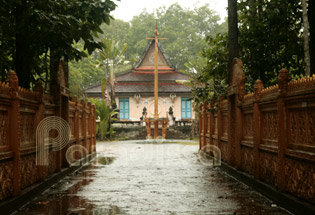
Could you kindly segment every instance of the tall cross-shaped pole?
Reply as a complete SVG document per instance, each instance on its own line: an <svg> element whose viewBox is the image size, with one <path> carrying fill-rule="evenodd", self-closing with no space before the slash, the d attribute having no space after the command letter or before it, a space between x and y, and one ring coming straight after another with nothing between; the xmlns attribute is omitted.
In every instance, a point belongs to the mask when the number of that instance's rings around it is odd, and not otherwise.
<svg viewBox="0 0 315 215"><path fill-rule="evenodd" d="M155 41L155 54L154 77L154 139L157 139L158 137L158 122L159 118L158 109L158 40L161 39L168 39L166 38L158 38L159 33L158 32L158 28L156 23L156 27L154 32L155 34L155 38L145 38L150 40L154 39Z"/></svg>

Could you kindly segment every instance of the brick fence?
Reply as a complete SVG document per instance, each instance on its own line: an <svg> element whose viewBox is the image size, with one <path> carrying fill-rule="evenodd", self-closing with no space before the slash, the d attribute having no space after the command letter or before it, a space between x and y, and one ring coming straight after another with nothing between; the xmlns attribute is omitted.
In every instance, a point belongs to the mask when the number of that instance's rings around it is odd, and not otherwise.
<svg viewBox="0 0 315 215"><path fill-rule="evenodd" d="M289 81L289 71L281 69L278 79L278 84L265 89L262 82L257 80L254 87L254 93L245 94L245 77L242 69L244 64L236 58L233 63L233 71L228 91L227 99L219 98L218 102L210 101L199 107L200 143L200 149L209 153L213 150L208 145L213 145L221 149L221 159L238 170L247 172L255 178L272 185L282 191L290 193L300 198L315 204L315 80L315 76L292 81Z"/></svg>
<svg viewBox="0 0 315 215"><path fill-rule="evenodd" d="M34 91L24 89L18 86L18 79L15 72L11 71L8 75L7 83L0 83L0 200L13 196L17 196L25 188L35 183L43 180L49 175L69 166L65 156L66 151L71 145L78 144L86 147L89 154L95 151L95 145L96 141L95 136L96 131L95 124L96 115L95 114L95 107L89 103L87 104L83 101L79 104L76 98L72 101L69 101L68 93L68 89L62 84L57 83L54 96L44 94L43 87L39 83L34 87ZM69 141L66 147L58 151L53 150L52 144L49 145L48 166L40 166L36 165L36 130L37 126L44 118L50 116L58 116L64 119L69 124L71 132ZM56 131L51 133L50 136L56 135Z"/></svg>

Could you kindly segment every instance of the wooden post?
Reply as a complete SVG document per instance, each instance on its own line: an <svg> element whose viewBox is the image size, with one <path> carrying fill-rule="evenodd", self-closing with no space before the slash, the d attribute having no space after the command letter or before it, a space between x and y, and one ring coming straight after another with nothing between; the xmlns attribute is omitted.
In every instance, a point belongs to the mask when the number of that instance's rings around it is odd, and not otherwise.
<svg viewBox="0 0 315 215"><path fill-rule="evenodd" d="M157 139L158 137L158 122L159 118L158 109L158 32L157 27L156 25L155 34L155 58L154 83L154 120L154 139Z"/></svg>
<svg viewBox="0 0 315 215"><path fill-rule="evenodd" d="M211 117L211 112L210 110L211 106L211 101L208 105L207 112L207 123L206 138L206 145L211 145L211 122L212 124Z"/></svg>
<svg viewBox="0 0 315 215"><path fill-rule="evenodd" d="M243 127L243 121L242 104L242 100L238 100L236 106L236 114L235 119L236 117L236 122L235 133L236 131L235 138L235 164L237 169L240 169L241 167L242 158L241 155L241 145L242 139L243 133L242 135Z"/></svg>
<svg viewBox="0 0 315 215"><path fill-rule="evenodd" d="M260 80L256 80L254 87L254 92L255 100L253 104L253 110L254 130L254 140L253 138L254 144L253 148L254 152L254 177L258 179L260 178L260 158L259 147L261 139L261 114L259 106L259 102L261 94L261 90L262 91L264 87L262 81Z"/></svg>
<svg viewBox="0 0 315 215"><path fill-rule="evenodd" d="M168 112L166 112L166 117L167 118L163 119L162 124L162 139L165 139L166 135L166 132L169 121L168 114Z"/></svg>
<svg viewBox="0 0 315 215"><path fill-rule="evenodd" d="M148 39L154 39L155 41L155 52L154 77L154 139L157 139L158 137L158 127L159 123L158 104L158 40L161 39L167 39L165 38L158 38L158 28L156 23L156 27L154 32L155 34L155 38L145 38Z"/></svg>
<svg viewBox="0 0 315 215"><path fill-rule="evenodd" d="M202 124L202 109L200 103L198 106L199 122L199 150L203 149L202 148L202 129L203 131Z"/></svg>
<svg viewBox="0 0 315 215"><path fill-rule="evenodd" d="M76 140L76 144L79 144L80 140L79 142L79 113L78 104L78 100L76 96L73 97L73 102L75 102L74 109L74 136Z"/></svg>
<svg viewBox="0 0 315 215"><path fill-rule="evenodd" d="M151 139L151 125L150 118L147 117L147 112L145 112L145 117L144 122L146 123L147 137L148 140Z"/></svg>
<svg viewBox="0 0 315 215"><path fill-rule="evenodd" d="M20 194L20 171L19 173L20 165L20 158L21 160L20 151L20 130L19 132L20 124L20 104L18 92L18 78L15 72L11 70L8 74L7 81L9 84L10 89L11 107L9 111L9 117L10 121L9 126L9 140L10 148L13 152L13 195L16 196Z"/></svg>
<svg viewBox="0 0 315 215"><path fill-rule="evenodd" d="M208 125L207 113L208 107L208 103L209 102L205 101L203 109L203 125L204 129L203 129L204 131L203 140L203 144L204 150L205 148L207 151L207 146L206 148L207 142L207 137L206 133L207 135Z"/></svg>
<svg viewBox="0 0 315 215"><path fill-rule="evenodd" d="M278 143L278 183L279 190L284 191L286 182L285 179L285 153L287 149L287 136L286 119L287 113L284 99L286 95L289 78L289 74L288 70L284 69L283 68L280 72L278 79L279 90L279 94L277 103L278 111L277 109L278 115L278 124L279 128Z"/></svg>
<svg viewBox="0 0 315 215"><path fill-rule="evenodd" d="M213 141L212 135L213 137L215 129L214 116L213 111L211 111L209 113L209 128L210 132L209 130L210 141L210 145L213 145L214 144ZM213 99L210 104L210 106L211 110L215 107L214 106L215 103Z"/></svg>
<svg viewBox="0 0 315 215"><path fill-rule="evenodd" d="M88 151L89 155L91 153L92 145L92 106L91 102L88 102L88 107L89 113L87 117L88 117L87 123L88 121L87 128L87 134L89 137L89 144L87 146Z"/></svg>
<svg viewBox="0 0 315 215"><path fill-rule="evenodd" d="M231 165L236 165L237 168L241 166L241 160L240 147L242 136L242 113L241 108L243 100L245 93L245 75L243 71L243 64L241 60L237 58L234 58L233 63L233 68L228 90L228 100L229 104L228 109L229 118L228 141L228 163Z"/></svg>
<svg viewBox="0 0 315 215"><path fill-rule="evenodd" d="M222 150L222 148L220 148L222 135L223 135L223 126L222 128L223 123L221 122L223 122L222 111L222 107L223 97L221 96L220 95L218 103L217 116L217 136L218 140L217 140L219 148L221 149L219 150Z"/></svg>
<svg viewBox="0 0 315 215"><path fill-rule="evenodd" d="M69 120L69 91L67 87L68 85L68 81L66 77L66 68L65 63L61 60L59 63L58 73L57 78L57 82L52 85L51 88L51 93L54 97L55 98L56 106L55 116L63 118L68 124ZM69 166L65 157L65 153L68 147L69 147L67 143L67 146L64 148L58 151L56 151L56 170L61 172L62 166Z"/></svg>
<svg viewBox="0 0 315 215"><path fill-rule="evenodd" d="M86 132L87 134L87 130L86 127L87 129L86 119L87 115L86 110L86 105L84 100L81 100L82 110L81 122L82 128L83 141L83 145L86 149L87 147L87 137Z"/></svg>
<svg viewBox="0 0 315 215"><path fill-rule="evenodd" d="M96 108L93 104L92 108L93 114L93 132L92 136L93 135L92 150L94 152L96 152Z"/></svg>
<svg viewBox="0 0 315 215"><path fill-rule="evenodd" d="M233 165L233 152L234 152L233 148L235 140L235 129L236 125L235 120L235 95L230 95L228 98L228 138L227 157L227 161L229 165Z"/></svg>
<svg viewBox="0 0 315 215"><path fill-rule="evenodd" d="M204 137L205 133L204 120L204 114L205 110L204 109L204 105L203 105L201 106L200 107L200 116L201 130L200 137L199 137L201 141L201 150L203 150L204 146Z"/></svg>

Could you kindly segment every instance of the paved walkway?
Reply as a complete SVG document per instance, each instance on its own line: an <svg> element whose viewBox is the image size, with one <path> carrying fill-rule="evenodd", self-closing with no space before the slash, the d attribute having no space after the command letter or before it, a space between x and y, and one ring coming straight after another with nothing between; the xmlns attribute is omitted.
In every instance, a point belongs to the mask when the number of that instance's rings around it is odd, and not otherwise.
<svg viewBox="0 0 315 215"><path fill-rule="evenodd" d="M232 178L218 168L210 167L208 163L201 159L197 153L199 146L188 141L179 141L179 143L148 144L142 142L128 141L126 142L103 142L97 144L98 156L91 167L80 173L69 176L57 185L52 187L27 205L20 209L16 214L50 214L54 215L61 214L149 214L212 214L216 215L223 214L277 214L290 214L272 203L272 202L240 182Z"/></svg>

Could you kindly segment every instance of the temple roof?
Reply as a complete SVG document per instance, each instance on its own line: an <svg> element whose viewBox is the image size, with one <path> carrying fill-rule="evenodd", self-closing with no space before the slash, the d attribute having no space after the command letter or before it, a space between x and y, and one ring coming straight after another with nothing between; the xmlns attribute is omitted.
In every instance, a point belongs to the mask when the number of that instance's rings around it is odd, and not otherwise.
<svg viewBox="0 0 315 215"><path fill-rule="evenodd" d="M154 69L154 58L155 42L154 40L150 40L142 56L137 63L135 67L135 68L139 70L144 69L148 67L152 67L150 68ZM158 43L158 65L159 67L163 67L167 69L173 69L173 67L165 51L159 42Z"/></svg>
<svg viewBox="0 0 315 215"><path fill-rule="evenodd" d="M154 92L154 83L117 83L115 89L116 94L119 95L122 93L126 94L143 93L153 94ZM184 85L176 83L159 83L159 90L158 88L159 93L183 93L190 94L192 90L188 87ZM99 85L92 87L88 88L85 92L90 95L93 95L100 94L101 90L101 85Z"/></svg>
<svg viewBox="0 0 315 215"><path fill-rule="evenodd" d="M137 93L148 94L154 94L154 54L155 44L154 40L150 40L142 56L137 63L135 67L131 70L122 74L118 74L115 76L116 82L115 92L117 96ZM160 43L158 43L158 69L159 93L178 93L191 94L191 88L183 85L176 82L176 80L190 80L191 78L186 74L176 71L165 52ZM101 96L101 85L97 85L86 89L85 92L88 96Z"/></svg>

